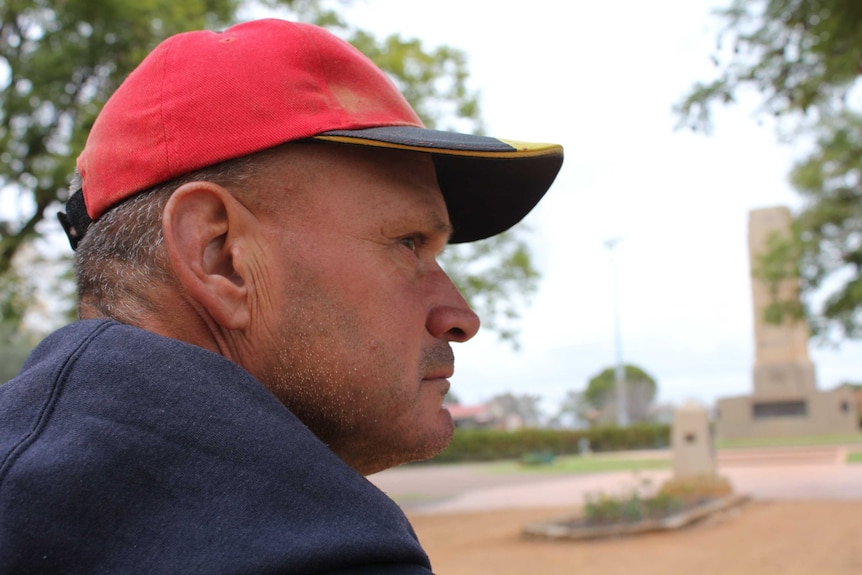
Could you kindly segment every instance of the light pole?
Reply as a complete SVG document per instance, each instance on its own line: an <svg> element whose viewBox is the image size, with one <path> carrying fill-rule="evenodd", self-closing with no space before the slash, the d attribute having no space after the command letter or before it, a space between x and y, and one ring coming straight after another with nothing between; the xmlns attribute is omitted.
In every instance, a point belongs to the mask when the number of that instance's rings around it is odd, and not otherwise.
<svg viewBox="0 0 862 575"><path fill-rule="evenodd" d="M610 253L612 288L614 322L615 366L615 384L617 415L617 426L622 427L628 426L628 418L625 385L625 369L623 360L619 305L619 298L614 255L614 251L621 238L612 238L604 242Z"/></svg>

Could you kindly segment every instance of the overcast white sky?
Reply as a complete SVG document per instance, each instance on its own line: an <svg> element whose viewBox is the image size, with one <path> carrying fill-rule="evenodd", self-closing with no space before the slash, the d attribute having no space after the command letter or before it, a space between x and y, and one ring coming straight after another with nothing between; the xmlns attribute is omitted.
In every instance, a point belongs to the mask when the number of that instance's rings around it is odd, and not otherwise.
<svg viewBox="0 0 862 575"><path fill-rule="evenodd" d="M720 110L713 136L676 131L671 108L695 81L711 79L715 69L710 62L719 22L709 11L730 1L684 0L598 2L546 0L367 0L351 11L349 20L382 34L394 32L419 38L429 47L445 43L468 53L473 88L480 90L488 134L505 138L562 143L567 157L558 179L539 207L529 216L536 261L544 276L530 309L525 310L519 353L487 333L457 348L453 390L465 403L481 402L500 392L542 395L545 409L552 412L567 390L582 389L589 378L615 362L611 258L605 240L622 237L615 252L624 361L641 366L657 378L661 402L679 403L691 399L711 405L717 397L750 393L753 344L747 235L748 210L761 207L800 204L786 177L797 148L779 144L772 127L759 125L748 109ZM822 390L846 379L860 380L858 344L833 351L810 347Z"/></svg>

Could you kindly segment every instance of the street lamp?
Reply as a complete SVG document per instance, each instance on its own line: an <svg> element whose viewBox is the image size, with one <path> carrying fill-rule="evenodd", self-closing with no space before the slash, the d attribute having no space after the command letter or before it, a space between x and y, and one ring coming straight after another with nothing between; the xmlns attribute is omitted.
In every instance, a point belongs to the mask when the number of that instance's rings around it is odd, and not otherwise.
<svg viewBox="0 0 862 575"><path fill-rule="evenodd" d="M619 305L619 298L614 255L614 251L621 238L612 238L604 242L605 246L609 249L611 266L612 292L613 301L615 357L616 361L615 368L615 382L617 417L617 426L622 427L628 426L628 415L626 407L625 374L625 369L623 361Z"/></svg>

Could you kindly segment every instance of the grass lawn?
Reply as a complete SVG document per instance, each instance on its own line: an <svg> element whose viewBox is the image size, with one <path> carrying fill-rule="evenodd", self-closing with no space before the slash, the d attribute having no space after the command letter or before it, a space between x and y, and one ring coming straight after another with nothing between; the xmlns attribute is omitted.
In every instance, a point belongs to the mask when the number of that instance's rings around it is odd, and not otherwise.
<svg viewBox="0 0 862 575"><path fill-rule="evenodd" d="M487 472L504 474L515 473L541 473L582 474L627 471L634 472L644 470L667 469L672 465L670 451L666 457L628 457L624 454L608 452L585 455L564 455L555 457L551 463L527 465L518 460L508 460L488 464ZM850 445L862 445L862 434L802 437L764 438L723 441L717 443L716 449L774 447ZM862 450L848 452L847 463L862 463Z"/></svg>
<svg viewBox="0 0 862 575"><path fill-rule="evenodd" d="M862 464L862 452L852 452L847 454L846 462L849 464Z"/></svg>
<svg viewBox="0 0 862 575"><path fill-rule="evenodd" d="M831 435L803 437L761 438L730 440L718 441L716 447L719 449L726 448L771 447L812 446L841 445L862 444L862 434L854 434L850 435Z"/></svg>

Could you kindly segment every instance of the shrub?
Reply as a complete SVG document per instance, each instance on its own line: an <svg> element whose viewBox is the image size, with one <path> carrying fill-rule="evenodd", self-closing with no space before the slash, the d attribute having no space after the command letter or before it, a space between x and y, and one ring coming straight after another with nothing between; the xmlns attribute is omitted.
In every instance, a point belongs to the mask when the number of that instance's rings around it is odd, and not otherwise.
<svg viewBox="0 0 862 575"><path fill-rule="evenodd" d="M456 429L452 442L447 449L429 461L436 463L489 461L507 459L520 459L531 452L557 455L576 455L581 451L580 442L583 438L588 440L591 451L596 452L668 447L670 438L670 425L641 424L625 428L607 427L573 430L527 429L511 431L479 429Z"/></svg>

